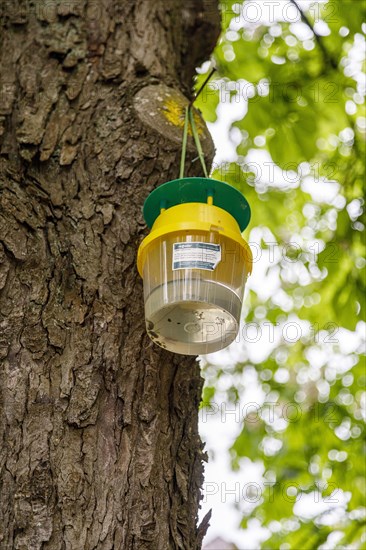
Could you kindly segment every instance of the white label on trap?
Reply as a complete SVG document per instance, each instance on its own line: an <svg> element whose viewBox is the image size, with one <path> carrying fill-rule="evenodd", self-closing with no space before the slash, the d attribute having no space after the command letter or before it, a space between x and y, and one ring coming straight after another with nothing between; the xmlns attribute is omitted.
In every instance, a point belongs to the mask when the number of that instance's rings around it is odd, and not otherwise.
<svg viewBox="0 0 366 550"><path fill-rule="evenodd" d="M186 242L182 243L173 243L173 255L172 268L173 270L184 269L200 269L213 271L221 260L221 246L222 245L202 242Z"/></svg>

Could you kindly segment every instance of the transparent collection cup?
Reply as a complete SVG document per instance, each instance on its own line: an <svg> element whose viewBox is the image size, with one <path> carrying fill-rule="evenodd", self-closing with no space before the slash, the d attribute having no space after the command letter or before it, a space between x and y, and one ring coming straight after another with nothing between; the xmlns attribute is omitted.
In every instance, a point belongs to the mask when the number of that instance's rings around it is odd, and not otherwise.
<svg viewBox="0 0 366 550"><path fill-rule="evenodd" d="M146 326L150 338L160 346L176 353L193 355L212 353L229 345L235 338L239 329L242 301L250 263L246 257L246 249L235 241L216 231L177 231L157 238L150 244L143 270ZM190 243L202 243L193 245L202 249L202 260L205 259L205 243L220 245L214 249L219 249L216 265L210 264L204 269L196 267L181 267L185 265L203 265L201 261L175 262L176 243L184 243L188 251L192 247Z"/></svg>

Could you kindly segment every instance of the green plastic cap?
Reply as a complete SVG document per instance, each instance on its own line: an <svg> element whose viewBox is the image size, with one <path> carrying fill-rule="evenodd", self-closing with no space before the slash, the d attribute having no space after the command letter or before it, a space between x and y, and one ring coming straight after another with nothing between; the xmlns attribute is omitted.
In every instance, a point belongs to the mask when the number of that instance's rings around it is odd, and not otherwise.
<svg viewBox="0 0 366 550"><path fill-rule="evenodd" d="M233 216L242 231L248 226L251 215L250 206L242 193L227 183L207 178L192 177L179 179L168 182L161 185L151 192L145 201L143 209L143 214L148 227L152 227L162 208L166 209L180 204L194 202L203 203L207 203L208 196L212 196L214 205L223 209Z"/></svg>

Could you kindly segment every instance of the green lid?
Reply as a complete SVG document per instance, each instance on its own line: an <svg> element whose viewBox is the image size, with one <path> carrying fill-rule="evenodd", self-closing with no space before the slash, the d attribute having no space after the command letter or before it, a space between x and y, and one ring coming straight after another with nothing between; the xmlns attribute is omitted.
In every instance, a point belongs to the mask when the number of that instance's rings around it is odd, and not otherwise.
<svg viewBox="0 0 366 550"><path fill-rule="evenodd" d="M174 180L161 185L151 192L145 201L143 209L143 214L147 225L151 228L156 219L159 215L162 207L166 209L180 204L194 202L207 203L207 196L213 196L213 204L223 209L233 216L238 223L241 231L245 229L249 223L251 214L249 205L242 193L232 186L226 183L208 178L188 177L186 178Z"/></svg>

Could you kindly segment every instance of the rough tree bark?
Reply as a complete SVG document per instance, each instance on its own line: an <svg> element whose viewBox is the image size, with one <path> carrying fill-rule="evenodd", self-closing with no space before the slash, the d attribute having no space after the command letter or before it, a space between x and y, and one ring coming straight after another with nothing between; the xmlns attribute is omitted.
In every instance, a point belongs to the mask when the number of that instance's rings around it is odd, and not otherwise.
<svg viewBox="0 0 366 550"><path fill-rule="evenodd" d="M177 176L182 129L181 112L190 90L194 67L208 56L219 34L219 16L215 0L38 0L1 0L0 125L1 133L0 208L0 550L73 549L159 550L200 548L203 530L196 527L204 455L196 426L202 381L196 360L171 354L153 345L146 335L143 317L142 283L135 268L136 249L146 231L141 212L142 201L154 187ZM191 148L187 162L191 174L199 170ZM212 147L206 135L206 150L212 155Z"/></svg>

